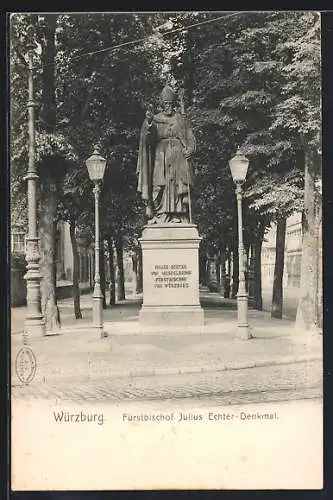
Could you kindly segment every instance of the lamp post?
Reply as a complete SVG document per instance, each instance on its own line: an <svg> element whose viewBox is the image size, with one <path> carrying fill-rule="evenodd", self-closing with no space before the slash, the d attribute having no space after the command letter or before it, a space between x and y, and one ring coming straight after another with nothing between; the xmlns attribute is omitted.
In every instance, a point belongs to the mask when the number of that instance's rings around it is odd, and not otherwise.
<svg viewBox="0 0 333 500"><path fill-rule="evenodd" d="M86 160L86 164L90 179L94 184L93 192L95 197L95 270L94 281L93 304L93 328L99 331L101 337L106 337L107 335L103 330L103 295L101 290L100 281L99 258L100 245L99 210L99 205L101 186L103 180L106 164L106 160L100 155L98 147L95 145L93 155Z"/></svg>
<svg viewBox="0 0 333 500"><path fill-rule="evenodd" d="M242 185L245 181L249 163L249 161L241 152L239 148L236 154L229 162L229 164L233 180L236 186L237 207L238 213L238 236L239 246L238 250L239 254L239 286L237 296L238 328L241 339L249 339L250 337L248 325L248 295L246 291L245 280L245 269L244 254L243 233L242 208Z"/></svg>
<svg viewBox="0 0 333 500"><path fill-rule="evenodd" d="M24 344L31 334L43 335L44 331L44 326L43 317L41 313L41 304L40 283L41 279L40 268L40 264L39 241L37 229L37 182L38 178L35 161L35 110L36 104L34 100L33 71L33 57L35 46L33 39L33 28L30 24L28 28L28 36L29 42L27 47L28 51L28 100L27 104L28 110L28 129L29 133L28 166L28 171L24 178L27 182L28 212L28 235L26 238L26 250L27 272L24 277L27 284L27 313L24 326Z"/></svg>

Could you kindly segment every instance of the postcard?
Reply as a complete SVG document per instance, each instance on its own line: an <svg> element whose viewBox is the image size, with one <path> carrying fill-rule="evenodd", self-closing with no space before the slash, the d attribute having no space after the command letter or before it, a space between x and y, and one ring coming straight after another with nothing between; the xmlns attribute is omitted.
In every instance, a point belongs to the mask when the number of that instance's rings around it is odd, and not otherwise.
<svg viewBox="0 0 333 500"><path fill-rule="evenodd" d="M135 12L18 12L10 14L11 334L11 487L13 491L111 490L206 490L323 489L323 444L321 108L321 13L309 11L159 11Z"/></svg>

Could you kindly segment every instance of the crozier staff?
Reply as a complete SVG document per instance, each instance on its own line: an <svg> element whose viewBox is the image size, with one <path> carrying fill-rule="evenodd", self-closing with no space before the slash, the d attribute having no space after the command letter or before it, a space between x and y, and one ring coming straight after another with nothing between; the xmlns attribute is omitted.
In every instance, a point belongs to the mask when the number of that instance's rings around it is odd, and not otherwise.
<svg viewBox="0 0 333 500"><path fill-rule="evenodd" d="M195 138L192 129L185 116L175 110L176 93L169 86L165 86L161 94L161 98L163 106L163 111L153 115L151 108L147 112L141 130L137 167L138 183L137 188L147 205L147 214L150 219L148 223L189 222L189 190L193 184L193 173L190 159L196 148Z"/></svg>
<svg viewBox="0 0 333 500"><path fill-rule="evenodd" d="M181 113L184 119L185 129L185 136L187 135L186 130L187 125L186 120L185 114L184 95L184 90L182 89L180 93L180 101ZM187 185L188 191L188 206L189 222L192 223L192 215L191 196L191 191L189 182L189 178L188 181ZM189 167L188 170L189 172Z"/></svg>

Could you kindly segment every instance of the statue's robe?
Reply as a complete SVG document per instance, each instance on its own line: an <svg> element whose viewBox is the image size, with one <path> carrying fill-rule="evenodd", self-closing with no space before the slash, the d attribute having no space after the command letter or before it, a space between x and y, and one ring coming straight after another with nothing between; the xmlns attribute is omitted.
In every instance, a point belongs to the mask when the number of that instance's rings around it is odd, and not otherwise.
<svg viewBox="0 0 333 500"><path fill-rule="evenodd" d="M185 147L191 154L195 151L196 145L192 129L181 114L177 113L170 116L158 112L154 117L151 125L145 120L141 128L139 150L137 166L138 184L137 188L143 198L151 207L154 215L184 213L187 209L189 188L193 183L193 174L190 161L184 157L184 151Z"/></svg>

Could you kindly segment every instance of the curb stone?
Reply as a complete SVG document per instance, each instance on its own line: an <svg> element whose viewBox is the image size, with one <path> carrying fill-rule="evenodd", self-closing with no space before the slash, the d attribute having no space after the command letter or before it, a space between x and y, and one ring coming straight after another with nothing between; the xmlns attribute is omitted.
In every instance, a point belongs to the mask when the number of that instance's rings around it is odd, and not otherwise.
<svg viewBox="0 0 333 500"><path fill-rule="evenodd" d="M131 371L120 374L114 374L113 377L118 378L126 378L158 376L176 375L183 374L190 374L211 373L247 369L258 368L270 366L296 364L322 360L322 356L318 355L314 355L310 356L305 356L291 357L279 359L263 360L264 361L233 364L215 365L211 366L174 368L166 368L136 371Z"/></svg>

